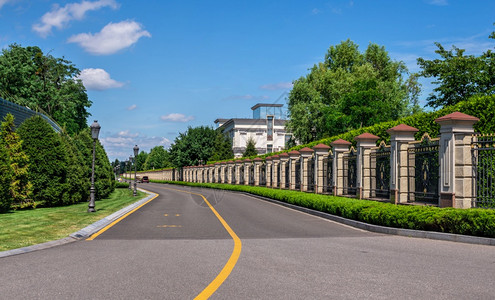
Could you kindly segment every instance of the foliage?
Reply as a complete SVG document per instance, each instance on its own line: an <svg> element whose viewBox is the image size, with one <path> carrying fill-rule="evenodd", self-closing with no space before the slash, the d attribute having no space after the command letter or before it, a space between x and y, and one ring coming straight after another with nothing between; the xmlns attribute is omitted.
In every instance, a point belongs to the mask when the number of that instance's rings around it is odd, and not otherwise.
<svg viewBox="0 0 495 300"><path fill-rule="evenodd" d="M418 110L417 99L419 87L415 74L406 80L404 76L408 73L404 63L394 61L390 58L384 47L370 43L364 53L359 52L357 45L351 41L347 40L329 48L324 61L313 66L309 74L294 81L294 86L290 93L288 101L289 117L288 128L301 143L305 143L365 126L369 126L377 122L393 120Z"/></svg>
<svg viewBox="0 0 495 300"><path fill-rule="evenodd" d="M22 123L17 132L23 141L24 150L29 157L30 163L28 168L29 180L33 185L33 199L34 201L47 206L53 206L67 204L70 202L68 193L69 187L67 181L68 155L60 137L44 119L39 116L33 116Z"/></svg>
<svg viewBox="0 0 495 300"><path fill-rule="evenodd" d="M137 171L141 171L144 170L144 166L148 156L148 153L144 152L146 151L142 151L136 156L135 160ZM134 164L133 167L134 169Z"/></svg>
<svg viewBox="0 0 495 300"><path fill-rule="evenodd" d="M258 154L256 150L256 144L253 138L251 137L250 137L247 142L245 152L244 150L243 157L257 156L256 155Z"/></svg>
<svg viewBox="0 0 495 300"><path fill-rule="evenodd" d="M67 151L67 157L68 161L67 170L67 181L69 190L67 191L69 200L67 204L71 204L83 201L89 200L90 181L88 177L86 177L89 171L89 167L84 162L84 158L80 150L75 145L72 139L65 132L61 136L63 145Z"/></svg>
<svg viewBox="0 0 495 300"><path fill-rule="evenodd" d="M495 238L495 210L441 208L426 206L413 206L397 205L367 200L362 200L286 190L240 185L205 183L154 181L159 182L191 186L212 188L245 192L289 203L295 205L367 223L383 226L408 229L441 232Z"/></svg>
<svg viewBox="0 0 495 300"><path fill-rule="evenodd" d="M12 201L11 190L11 183L13 176L13 171L10 162L9 156L6 147L5 142L0 138L0 175L1 173L0 180L0 213L8 211L10 209Z"/></svg>
<svg viewBox="0 0 495 300"><path fill-rule="evenodd" d="M115 183L113 171L106 153L99 141L96 141L95 162L95 189L96 187L95 199L98 200L108 197L114 189ZM84 177L90 181L91 175L93 140L91 137L90 129L86 128L77 134L73 139L75 145L80 151L84 162L86 173Z"/></svg>
<svg viewBox="0 0 495 300"><path fill-rule="evenodd" d="M32 185L29 180L28 169L29 158L22 148L22 141L19 136L15 131L14 118L10 113L5 116L4 120L1 124L0 133L0 137L7 152L9 159L11 168L13 172L13 177L10 183L10 192L13 203L14 203L23 207L30 207L33 203L29 198L32 191Z"/></svg>
<svg viewBox="0 0 495 300"><path fill-rule="evenodd" d="M86 119L89 115L88 109L92 104L87 95L85 88L80 80L75 79L80 72L72 63L64 58L56 58L49 54L44 54L39 47L23 47L13 43L7 48L3 49L0 58L0 97L23 106L27 106L33 109L40 109L50 116L72 134L87 127Z"/></svg>
<svg viewBox="0 0 495 300"><path fill-rule="evenodd" d="M160 169L172 166L169 155L168 151L162 146L156 146L151 149L149 154L147 157L142 170Z"/></svg>
<svg viewBox="0 0 495 300"><path fill-rule="evenodd" d="M447 50L439 43L435 43L438 49L435 51L440 57L439 59L427 60L419 57L418 63L422 70L420 73L421 76L434 78L433 84L437 85L427 99L428 105L435 108L449 105L453 105L465 100L474 95L488 95L494 93L495 85L495 77L493 76L495 69L495 54L490 49L479 56L469 55L465 55L465 50L452 46L452 50ZM492 32L489 38L495 38L495 32Z"/></svg>
<svg viewBox="0 0 495 300"><path fill-rule="evenodd" d="M169 151L174 166L179 167L195 165L204 164L213 159L225 159L228 157L233 157L231 146L227 141L227 138L220 132L208 126L201 126L197 127L188 127L187 131L179 134L179 135L171 146Z"/></svg>
<svg viewBox="0 0 495 300"><path fill-rule="evenodd" d="M129 187L129 183L125 182L116 182L115 184L115 188L127 188Z"/></svg>

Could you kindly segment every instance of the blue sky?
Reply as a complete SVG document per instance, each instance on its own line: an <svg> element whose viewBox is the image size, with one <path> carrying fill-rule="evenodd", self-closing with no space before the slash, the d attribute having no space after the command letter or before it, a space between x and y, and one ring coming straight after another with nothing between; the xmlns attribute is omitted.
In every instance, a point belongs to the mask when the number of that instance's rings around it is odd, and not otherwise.
<svg viewBox="0 0 495 300"><path fill-rule="evenodd" d="M416 58L436 58L434 42L439 42L449 48L453 44L474 55L495 47L495 43L486 37L495 29L495 1L464 1L442 0L404 1L188 1L121 1L117 0L55 1L0 0L0 49L14 43L29 46L35 45L57 57L63 56L74 63L82 72L80 76L93 103L88 125L96 118L102 127L100 138L111 160L128 158L135 143L148 152L155 145L169 146L179 132L184 132L188 126L211 125L216 118L251 117L251 107L257 103L284 103L292 81L306 74L312 65L321 61L329 47L349 38L360 46L362 52L370 42L385 46L392 58L404 61L411 72L417 71ZM432 87L424 80L422 99L426 98Z"/></svg>

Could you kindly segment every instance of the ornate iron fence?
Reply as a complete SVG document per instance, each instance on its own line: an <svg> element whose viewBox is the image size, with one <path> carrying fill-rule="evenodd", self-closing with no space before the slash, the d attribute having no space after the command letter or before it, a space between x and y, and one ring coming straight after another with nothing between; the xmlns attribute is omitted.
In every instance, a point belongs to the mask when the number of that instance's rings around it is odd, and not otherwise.
<svg viewBox="0 0 495 300"><path fill-rule="evenodd" d="M250 164L248 168L249 172L249 182L248 182L250 186L254 185L254 178L255 180L254 171L254 164Z"/></svg>
<svg viewBox="0 0 495 300"><path fill-rule="evenodd" d="M267 164L263 163L260 165L259 180L259 185L262 186L266 186L266 165Z"/></svg>
<svg viewBox="0 0 495 300"><path fill-rule="evenodd" d="M226 167L228 166L224 167L224 170L223 183L228 183L228 167Z"/></svg>
<svg viewBox="0 0 495 300"><path fill-rule="evenodd" d="M279 189L281 186L281 175L282 165L280 161L277 165L277 183L276 185Z"/></svg>
<svg viewBox="0 0 495 300"><path fill-rule="evenodd" d="M244 184L244 167L243 165L238 167L239 169L239 184Z"/></svg>
<svg viewBox="0 0 495 300"><path fill-rule="evenodd" d="M301 163L300 159L297 159L294 164L295 164L295 188L296 190L300 190L301 186Z"/></svg>
<svg viewBox="0 0 495 300"><path fill-rule="evenodd" d="M231 175L231 182L232 184L236 184L236 167L235 164L232 168Z"/></svg>
<svg viewBox="0 0 495 300"><path fill-rule="evenodd" d="M348 154L344 158L344 178L343 195L356 195L357 191L357 174L356 170L357 166L357 152L352 146Z"/></svg>
<svg viewBox="0 0 495 300"><path fill-rule="evenodd" d="M323 166L324 164L324 171L325 177L324 184L325 184L324 188L324 192L326 193L333 194L334 187L333 172L333 156L330 152L330 155L324 159Z"/></svg>
<svg viewBox="0 0 495 300"><path fill-rule="evenodd" d="M439 149L438 140L432 140L426 132L418 145L408 150L409 156L409 164L413 163L414 169L414 181L409 181L410 186L409 189L412 193L409 201L431 203L437 205L439 200L438 186L439 184ZM414 188L411 185L413 182Z"/></svg>
<svg viewBox="0 0 495 300"><path fill-rule="evenodd" d="M308 158L307 165L307 191L310 192L314 192L315 186L315 162L316 160L314 156L310 156L312 157Z"/></svg>
<svg viewBox="0 0 495 300"><path fill-rule="evenodd" d="M390 199L390 157L391 153L390 146L386 146L384 142L381 142L378 149L372 152L370 156L370 160L371 166L370 165L371 177L371 197L373 198Z"/></svg>
<svg viewBox="0 0 495 300"><path fill-rule="evenodd" d="M482 208L495 208L495 135L491 134L492 135L474 135L472 145L473 155L475 195L473 202L473 207Z"/></svg>
<svg viewBox="0 0 495 300"><path fill-rule="evenodd" d="M286 162L285 163L285 188L288 189L290 188L290 159Z"/></svg>

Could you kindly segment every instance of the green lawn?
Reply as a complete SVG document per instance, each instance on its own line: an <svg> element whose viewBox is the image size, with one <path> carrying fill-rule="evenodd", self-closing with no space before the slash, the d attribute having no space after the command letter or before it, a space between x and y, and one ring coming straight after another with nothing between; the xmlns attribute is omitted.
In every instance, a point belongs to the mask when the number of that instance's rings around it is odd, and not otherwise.
<svg viewBox="0 0 495 300"><path fill-rule="evenodd" d="M95 202L95 207L97 211L94 213L87 213L88 203L86 202L64 207L44 208L38 208L31 210L12 211L8 213L0 214L0 251L4 251L28 246L66 237L70 234L79 230L115 212L124 207L144 198L148 194L138 191L138 197L132 197L132 192L128 189L119 188L115 190L109 198Z"/></svg>

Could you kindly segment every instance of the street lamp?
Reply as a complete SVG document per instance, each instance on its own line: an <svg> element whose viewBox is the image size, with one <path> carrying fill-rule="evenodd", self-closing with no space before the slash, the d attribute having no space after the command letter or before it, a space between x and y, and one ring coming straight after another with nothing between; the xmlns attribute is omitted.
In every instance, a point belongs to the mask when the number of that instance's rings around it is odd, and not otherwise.
<svg viewBox="0 0 495 300"><path fill-rule="evenodd" d="M135 172L134 181L134 187L133 196L137 196L137 162L136 158L139 152L139 148L136 144L133 149L134 153L134 160L135 158L134 165Z"/></svg>
<svg viewBox="0 0 495 300"><path fill-rule="evenodd" d="M129 156L129 190L133 189L132 188L132 169L133 157L131 156Z"/></svg>
<svg viewBox="0 0 495 300"><path fill-rule="evenodd" d="M90 194L90 201L88 207L88 212L95 212L95 188L94 184L95 168L95 151L96 141L98 138L99 132L101 128L96 119L91 126L90 126L92 138L93 138L93 144L92 171L91 181Z"/></svg>

